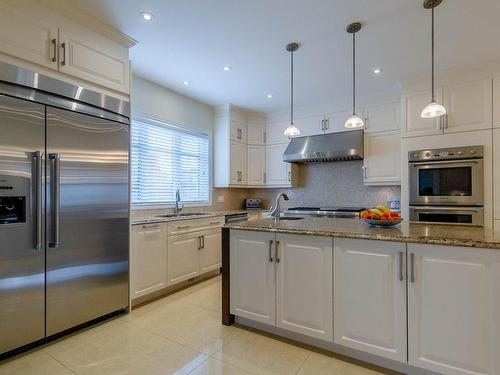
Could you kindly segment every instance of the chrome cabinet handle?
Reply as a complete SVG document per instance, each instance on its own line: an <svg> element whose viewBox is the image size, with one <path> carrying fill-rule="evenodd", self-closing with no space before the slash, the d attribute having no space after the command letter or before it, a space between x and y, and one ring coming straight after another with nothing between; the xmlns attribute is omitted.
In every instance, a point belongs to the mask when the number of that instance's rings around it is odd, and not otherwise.
<svg viewBox="0 0 500 375"><path fill-rule="evenodd" d="M192 226L187 225L189 226L178 226L177 229L179 230L183 229L187 229L191 227Z"/></svg>
<svg viewBox="0 0 500 375"><path fill-rule="evenodd" d="M291 182L291 171L289 171L288 174L288 181Z"/></svg>
<svg viewBox="0 0 500 375"><path fill-rule="evenodd" d="M410 256L410 282L413 283L415 282L415 266L414 253L411 253Z"/></svg>
<svg viewBox="0 0 500 375"><path fill-rule="evenodd" d="M263 143L266 144L267 142L267 132L264 132L263 135Z"/></svg>
<svg viewBox="0 0 500 375"><path fill-rule="evenodd" d="M367 179L367 169L369 169L365 166L362 167L363 171L363 175L365 180Z"/></svg>
<svg viewBox="0 0 500 375"><path fill-rule="evenodd" d="M209 223L212 225L220 224L220 222L218 221L214 221Z"/></svg>
<svg viewBox="0 0 500 375"><path fill-rule="evenodd" d="M365 129L368 129L368 117L365 117L364 119L364 123Z"/></svg>
<svg viewBox="0 0 500 375"><path fill-rule="evenodd" d="M66 44L64 41L62 44L61 42L62 54L62 58L61 65L66 65Z"/></svg>
<svg viewBox="0 0 500 375"><path fill-rule="evenodd" d="M267 175L265 171L263 174L263 182L266 183L267 177Z"/></svg>
<svg viewBox="0 0 500 375"><path fill-rule="evenodd" d="M141 226L143 227L141 228L146 229L150 229L159 228L159 224L145 224Z"/></svg>
<svg viewBox="0 0 500 375"><path fill-rule="evenodd" d="M321 131L324 131L324 119L322 119L321 122Z"/></svg>
<svg viewBox="0 0 500 375"><path fill-rule="evenodd" d="M399 252L399 260L398 264L399 272L398 270L399 276L399 281L403 281L404 280L403 265L404 254L403 252Z"/></svg>
<svg viewBox="0 0 500 375"><path fill-rule="evenodd" d="M51 206L52 212L52 240L49 244L49 246L54 248L58 248L60 244L60 155L57 153L50 153L49 158L51 167L50 174L50 181L52 196Z"/></svg>
<svg viewBox="0 0 500 375"><path fill-rule="evenodd" d="M41 161L42 155L40 151L32 152L33 173L32 171L33 181L34 211L35 211L34 230L35 235L34 238L34 246L35 250L40 250L42 246L42 163Z"/></svg>
<svg viewBox="0 0 500 375"><path fill-rule="evenodd" d="M272 252L273 242L275 241L271 240L269 242L268 254L268 258L269 262L273 262Z"/></svg>
<svg viewBox="0 0 500 375"><path fill-rule="evenodd" d="M204 235L200 238L202 238L202 249L206 248L205 247L205 236Z"/></svg>
<svg viewBox="0 0 500 375"><path fill-rule="evenodd" d="M51 60L52 62L56 62L57 60L57 42L55 38L54 37L51 41L53 49L53 56Z"/></svg>
<svg viewBox="0 0 500 375"><path fill-rule="evenodd" d="M198 250L202 249L202 237L200 236L198 236L198 248L197 248Z"/></svg>
<svg viewBox="0 0 500 375"><path fill-rule="evenodd" d="M329 130L329 119L325 119L324 122L325 120L325 131L328 130Z"/></svg>
<svg viewBox="0 0 500 375"><path fill-rule="evenodd" d="M279 253L280 241L276 241L275 251L275 255L276 263L280 263Z"/></svg>

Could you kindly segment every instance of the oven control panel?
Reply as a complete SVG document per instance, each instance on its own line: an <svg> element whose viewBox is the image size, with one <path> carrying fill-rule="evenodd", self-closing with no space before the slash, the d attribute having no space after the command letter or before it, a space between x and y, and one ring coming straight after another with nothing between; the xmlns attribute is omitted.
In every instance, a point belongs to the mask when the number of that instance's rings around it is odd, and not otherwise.
<svg viewBox="0 0 500 375"><path fill-rule="evenodd" d="M408 158L409 162L429 161L446 160L466 159L483 158L483 146L468 146L466 147L460 147L437 149L420 150L416 151L410 151L408 154Z"/></svg>

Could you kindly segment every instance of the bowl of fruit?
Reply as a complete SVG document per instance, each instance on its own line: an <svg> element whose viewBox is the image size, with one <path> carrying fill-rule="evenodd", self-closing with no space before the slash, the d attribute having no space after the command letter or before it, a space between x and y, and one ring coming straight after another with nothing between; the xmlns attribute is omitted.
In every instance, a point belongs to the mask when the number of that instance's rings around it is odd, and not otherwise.
<svg viewBox="0 0 500 375"><path fill-rule="evenodd" d="M360 213L361 218L367 223L373 226L383 226L385 227L394 226L402 222L402 219L399 212L392 212L386 207L382 205L379 205L374 207L369 210L365 210Z"/></svg>

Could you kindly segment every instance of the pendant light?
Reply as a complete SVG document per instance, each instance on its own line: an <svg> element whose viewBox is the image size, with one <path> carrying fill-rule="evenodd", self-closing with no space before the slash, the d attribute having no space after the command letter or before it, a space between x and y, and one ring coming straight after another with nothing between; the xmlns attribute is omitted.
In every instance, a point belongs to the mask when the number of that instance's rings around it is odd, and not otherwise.
<svg viewBox="0 0 500 375"><path fill-rule="evenodd" d="M291 57L291 85L290 108L290 123L283 133L289 138L300 135L300 130L294 125L293 118L294 93L294 83L293 79L294 79L293 56L294 52L299 48L299 44L294 42L287 44L286 49L290 53Z"/></svg>
<svg viewBox="0 0 500 375"><path fill-rule="evenodd" d="M432 98L430 103L422 110L421 117L424 118L434 118L439 117L446 114L446 108L442 105L436 102L435 98L434 81L434 8L441 4L442 0L425 0L423 4L425 9L431 9L432 18L431 35L431 49L432 71Z"/></svg>
<svg viewBox="0 0 500 375"><path fill-rule="evenodd" d="M363 120L356 114L355 109L355 34L361 30L361 23L353 23L348 26L346 31L351 34L352 34L353 38L353 79L353 111L351 116L346 120L345 124L345 128L363 128L364 124Z"/></svg>

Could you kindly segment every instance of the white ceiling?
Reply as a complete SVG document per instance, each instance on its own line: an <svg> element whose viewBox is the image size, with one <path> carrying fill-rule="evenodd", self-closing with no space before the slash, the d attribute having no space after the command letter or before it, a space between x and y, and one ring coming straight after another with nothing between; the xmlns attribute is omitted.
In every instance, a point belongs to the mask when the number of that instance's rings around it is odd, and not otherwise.
<svg viewBox="0 0 500 375"><path fill-rule="evenodd" d="M361 21L364 28L357 34L357 69L358 93L363 96L395 93L400 91L399 81L430 74L430 12L422 8L422 0L156 0L69 0L75 7L111 25L140 42L130 52L134 71L140 76L212 105L230 103L251 109L268 112L286 109L289 104L289 53L285 51L285 45L294 40L302 44L295 56L296 78L296 105L305 105L343 99L351 95L351 38L344 30L350 22ZM436 10L436 72L500 59L500 0L445 0ZM151 11L155 17L151 23L144 22L140 14L144 10ZM376 66L384 69L380 77L373 76L372 71ZM222 68L226 63L234 69L225 73ZM268 93L274 94L272 101L265 98ZM182 85L184 80L191 81L189 86Z"/></svg>

